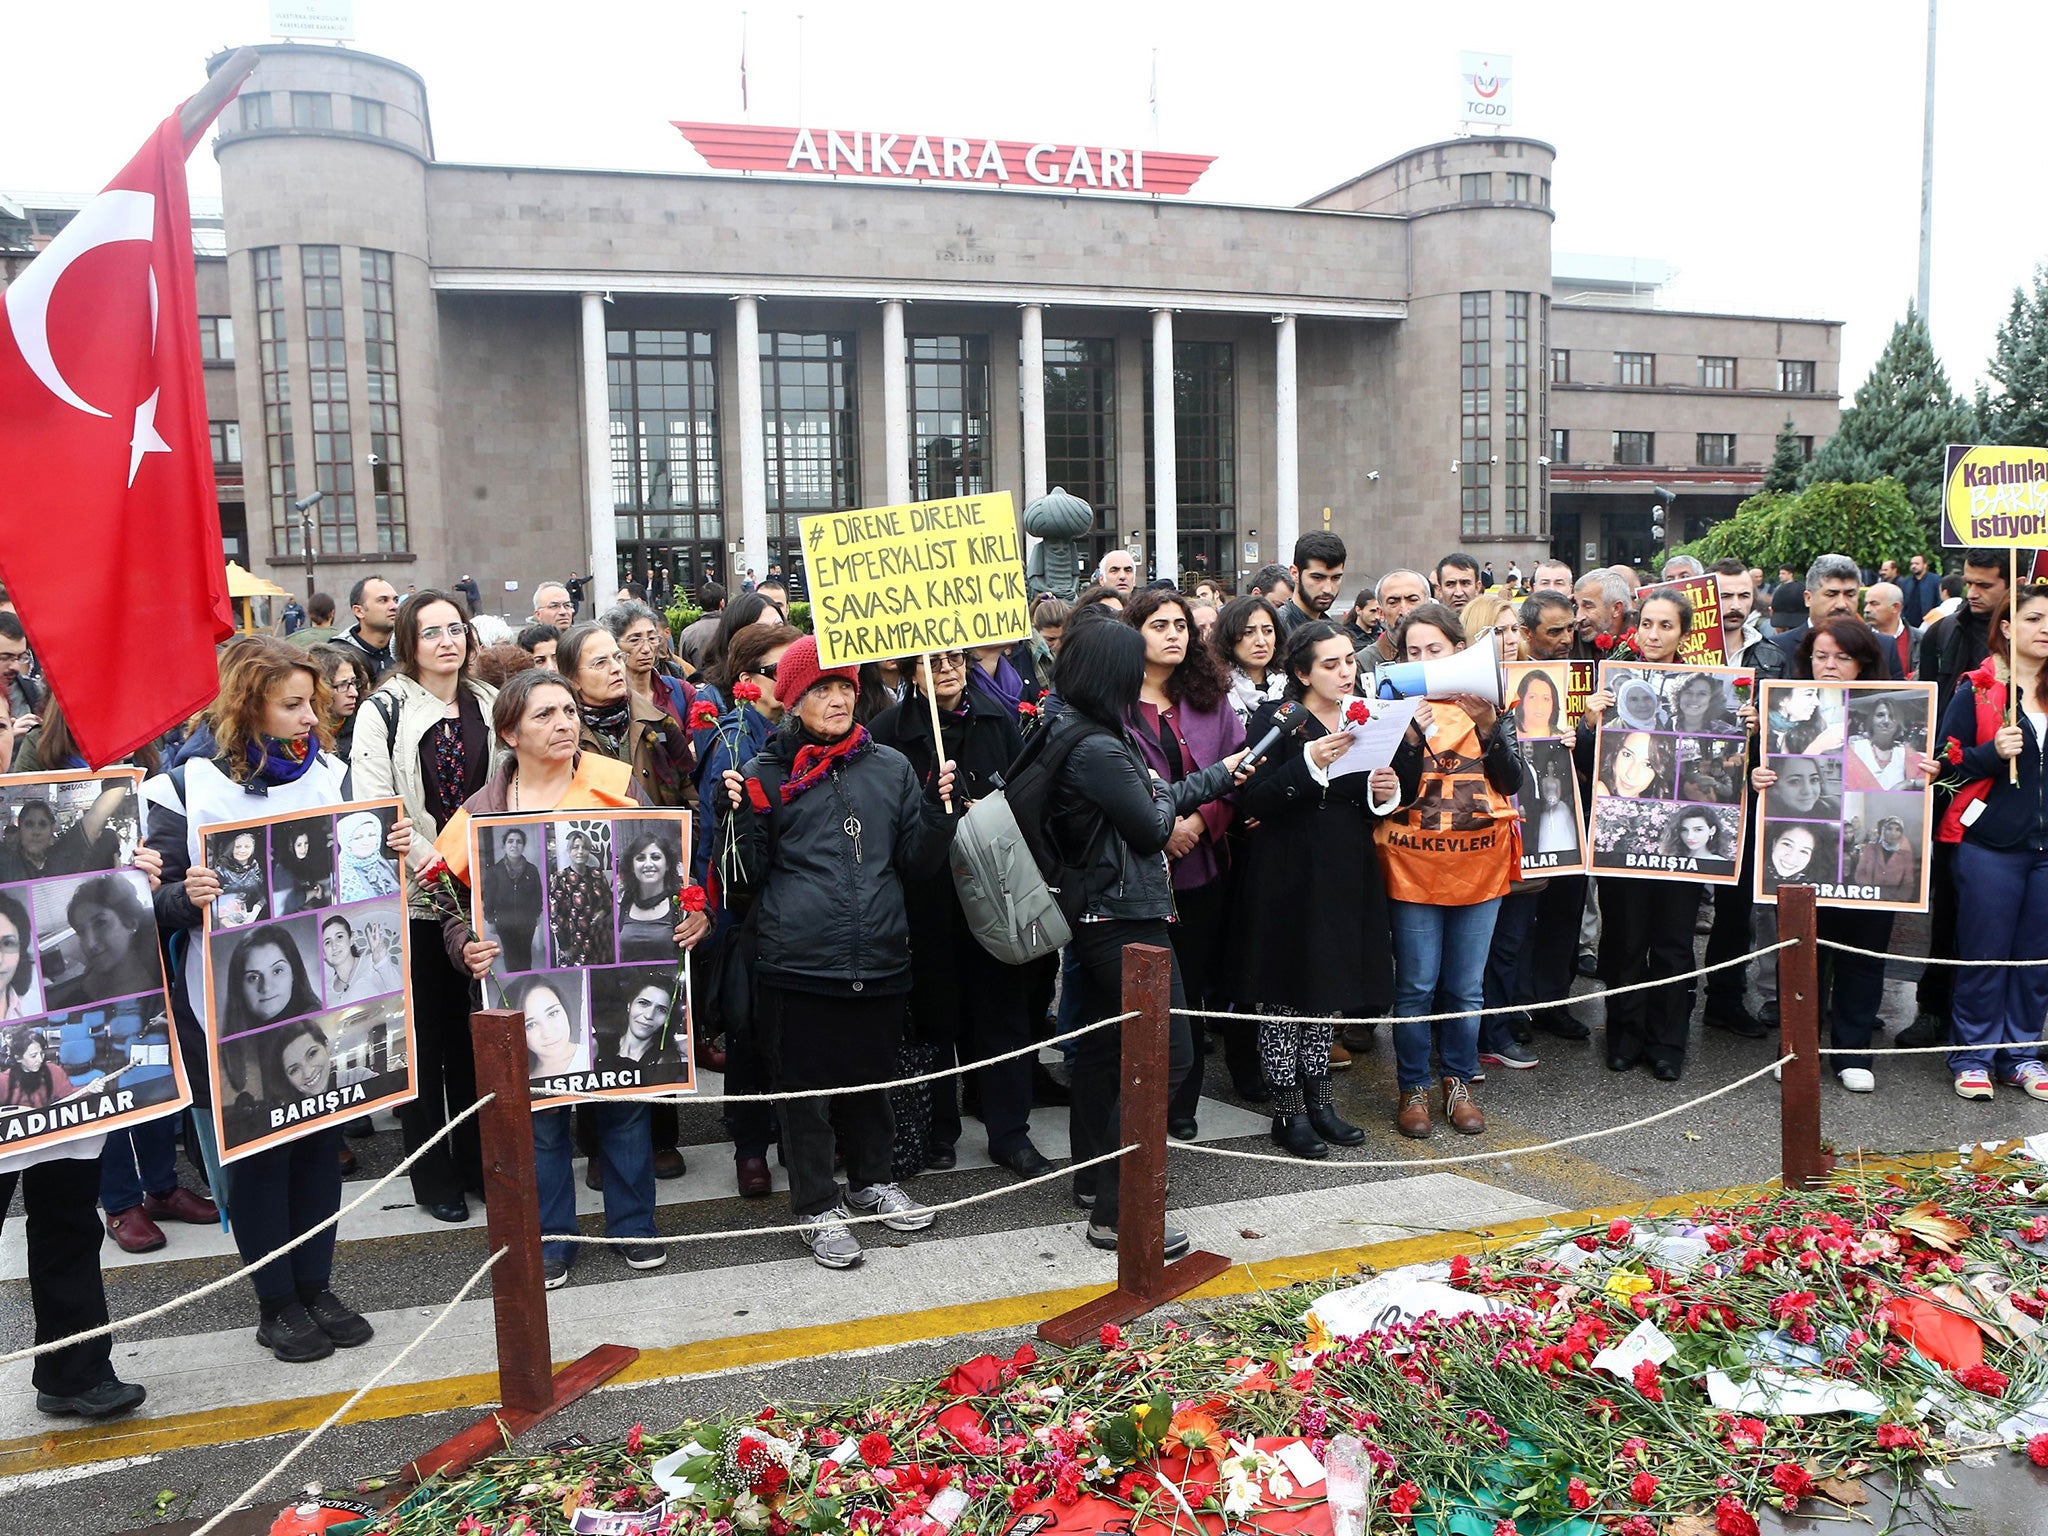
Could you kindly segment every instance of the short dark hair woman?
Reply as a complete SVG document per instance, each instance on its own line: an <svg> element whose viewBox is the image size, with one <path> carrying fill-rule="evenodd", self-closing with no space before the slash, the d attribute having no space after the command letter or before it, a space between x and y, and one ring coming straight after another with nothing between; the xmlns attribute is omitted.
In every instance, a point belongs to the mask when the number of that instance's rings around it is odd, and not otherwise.
<svg viewBox="0 0 2048 1536"><path fill-rule="evenodd" d="M628 822L617 824L621 832L631 829L617 867L620 895L618 959L622 962L672 960L674 955L673 932L682 915L679 900L683 882L680 866L680 843L672 827Z"/></svg>
<svg viewBox="0 0 2048 1536"><path fill-rule="evenodd" d="M321 999L291 933L282 924L268 924L244 932L216 975L222 1038L228 1038L320 1010Z"/></svg>
<svg viewBox="0 0 2048 1536"><path fill-rule="evenodd" d="M1287 679L1277 654L1279 623L1277 611L1265 597L1251 594L1231 599L1221 610L1208 638L1211 648L1226 669L1229 681L1229 700L1240 721L1246 723L1262 704L1282 696Z"/></svg>
<svg viewBox="0 0 2048 1536"><path fill-rule="evenodd" d="M163 984L151 911L133 878L110 872L89 878L72 892L67 904L67 920L78 940L86 967L80 1001L99 1001L154 991Z"/></svg>

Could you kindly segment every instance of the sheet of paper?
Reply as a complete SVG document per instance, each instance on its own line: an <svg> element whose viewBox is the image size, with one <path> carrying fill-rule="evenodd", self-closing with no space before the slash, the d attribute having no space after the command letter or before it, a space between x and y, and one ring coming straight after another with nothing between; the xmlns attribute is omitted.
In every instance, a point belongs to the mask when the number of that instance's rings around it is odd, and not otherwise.
<svg viewBox="0 0 2048 1536"><path fill-rule="evenodd" d="M1790 1415L1833 1412L1850 1412L1877 1415L1886 1410L1886 1402L1867 1390L1844 1382L1805 1377L1762 1368L1739 1385L1721 1371L1708 1371L1706 1382L1711 1402L1723 1411Z"/></svg>
<svg viewBox="0 0 2048 1536"><path fill-rule="evenodd" d="M1346 731L1353 739L1353 746L1330 767L1331 779L1390 765L1400 741L1422 700L1410 699L1368 701L1373 715L1365 724L1347 724Z"/></svg>
<svg viewBox="0 0 2048 1536"><path fill-rule="evenodd" d="M1624 1379L1629 1378L1638 1364L1647 1361L1660 1365L1677 1354L1676 1345L1652 1323L1646 1320L1640 1323L1617 1345L1602 1349L1591 1360L1592 1368L1604 1370Z"/></svg>
<svg viewBox="0 0 2048 1536"><path fill-rule="evenodd" d="M1326 1294L1309 1309L1336 1339L1349 1339L1368 1331L1395 1328L1432 1313L1446 1320L1472 1312L1521 1311L1496 1298L1471 1294L1442 1283L1439 1277L1448 1271L1441 1265L1414 1265L1391 1271L1363 1283Z"/></svg>
<svg viewBox="0 0 2048 1536"><path fill-rule="evenodd" d="M1276 1457L1288 1471L1299 1489L1306 1489L1322 1482L1325 1476L1325 1469L1304 1443L1298 1441L1280 1448Z"/></svg>

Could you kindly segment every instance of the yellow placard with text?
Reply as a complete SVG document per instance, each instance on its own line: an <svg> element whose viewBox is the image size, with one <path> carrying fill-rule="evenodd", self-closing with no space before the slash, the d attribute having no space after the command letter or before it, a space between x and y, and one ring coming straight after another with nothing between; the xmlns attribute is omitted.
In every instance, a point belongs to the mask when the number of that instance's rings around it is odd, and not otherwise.
<svg viewBox="0 0 2048 1536"><path fill-rule="evenodd" d="M1949 444L1946 449L1943 494L1942 543L1948 548L2036 546L2048 543L2048 448Z"/></svg>
<svg viewBox="0 0 2048 1536"><path fill-rule="evenodd" d="M1017 523L1010 494L1000 493L807 516L801 520L801 540L821 665L828 667L1022 640L1030 635L1029 609Z"/></svg>

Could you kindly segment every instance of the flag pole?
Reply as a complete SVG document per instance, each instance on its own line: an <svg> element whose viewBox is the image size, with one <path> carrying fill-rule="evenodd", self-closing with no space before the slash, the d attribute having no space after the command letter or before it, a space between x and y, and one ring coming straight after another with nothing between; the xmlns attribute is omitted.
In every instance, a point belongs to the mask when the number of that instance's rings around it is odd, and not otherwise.
<svg viewBox="0 0 2048 1536"><path fill-rule="evenodd" d="M196 138L236 94L260 61L260 55L254 47L243 47L236 50L179 111L178 125L189 155Z"/></svg>
<svg viewBox="0 0 2048 1536"><path fill-rule="evenodd" d="M2017 613L2019 594L2019 579L2018 574L2021 550L2016 543L2011 549L2008 571L2009 599L2008 626L2008 699L2007 724L2010 728L2018 724L2018 689L2016 659ZM2019 783L2019 757L2009 759L2009 783L2017 788Z"/></svg>

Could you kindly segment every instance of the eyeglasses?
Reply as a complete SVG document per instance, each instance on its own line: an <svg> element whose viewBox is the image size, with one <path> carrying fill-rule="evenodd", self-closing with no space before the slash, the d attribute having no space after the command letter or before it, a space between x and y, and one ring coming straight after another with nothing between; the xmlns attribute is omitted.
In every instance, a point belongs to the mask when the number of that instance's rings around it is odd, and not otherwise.
<svg viewBox="0 0 2048 1536"><path fill-rule="evenodd" d="M952 655L935 655L930 659L933 672L964 670L968 664L963 654Z"/></svg>
<svg viewBox="0 0 2048 1536"><path fill-rule="evenodd" d="M656 633L651 630L640 633L630 633L622 637L620 644L637 648L645 647L650 648L655 647L658 642Z"/></svg>
<svg viewBox="0 0 2048 1536"><path fill-rule="evenodd" d="M419 641L426 644L433 644L445 637L459 641L466 637L469 628L466 624L458 622L443 626L437 626L421 629L418 633Z"/></svg>
<svg viewBox="0 0 2048 1536"><path fill-rule="evenodd" d="M331 685L331 690L337 693L342 692L359 693L361 688L360 682L353 677L345 678L337 677Z"/></svg>
<svg viewBox="0 0 2048 1536"><path fill-rule="evenodd" d="M755 665L750 670L752 674L774 682L780 662Z"/></svg>

